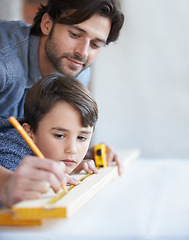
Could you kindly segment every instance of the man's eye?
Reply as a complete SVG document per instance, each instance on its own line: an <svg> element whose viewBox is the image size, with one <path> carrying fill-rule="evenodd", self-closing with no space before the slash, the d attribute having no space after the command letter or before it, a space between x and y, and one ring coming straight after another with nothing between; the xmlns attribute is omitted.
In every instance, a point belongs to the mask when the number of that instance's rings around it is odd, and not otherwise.
<svg viewBox="0 0 189 240"><path fill-rule="evenodd" d="M60 139L64 138L64 135L62 134L54 134L55 137Z"/></svg>
<svg viewBox="0 0 189 240"><path fill-rule="evenodd" d="M97 44L93 43L91 43L91 45L93 49L97 49L101 47Z"/></svg>
<svg viewBox="0 0 189 240"><path fill-rule="evenodd" d="M86 137L82 136L78 136L78 139L81 141L86 141L88 139Z"/></svg>
<svg viewBox="0 0 189 240"><path fill-rule="evenodd" d="M94 49L98 49L104 46L105 45L101 44L91 43L91 47Z"/></svg>

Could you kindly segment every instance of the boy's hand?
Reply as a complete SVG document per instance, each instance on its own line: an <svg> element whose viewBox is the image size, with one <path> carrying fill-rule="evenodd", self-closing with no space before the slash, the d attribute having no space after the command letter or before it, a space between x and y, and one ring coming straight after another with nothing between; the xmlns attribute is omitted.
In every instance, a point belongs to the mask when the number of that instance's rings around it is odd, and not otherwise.
<svg viewBox="0 0 189 240"><path fill-rule="evenodd" d="M117 154L116 153L113 149L113 148L105 144L106 146L106 154L108 165L108 166L112 165L112 162L116 162L116 165L118 166L118 170L120 177L123 171L123 167L121 163L118 158ZM89 149L85 157L85 159L93 159L94 157L94 147L93 147L89 148Z"/></svg>
<svg viewBox="0 0 189 240"><path fill-rule="evenodd" d="M86 159L88 160L83 160L72 172L71 174L75 174L81 172L79 171L83 170L87 173L94 174L92 173L96 173L97 175L98 171L98 170L95 165L94 160L92 160Z"/></svg>
<svg viewBox="0 0 189 240"><path fill-rule="evenodd" d="M66 174L67 178L67 184L73 185L77 185L81 182L80 181L73 177L68 175L69 174Z"/></svg>
<svg viewBox="0 0 189 240"><path fill-rule="evenodd" d="M5 205L10 206L15 203L27 199L35 199L40 198L42 193L46 193L51 186L55 192L58 192L62 185L66 185L67 179L65 172L65 165L61 162L57 162L53 160L47 159L40 159L37 157L29 156L25 156L22 161L15 171L11 173L5 184L6 189L6 200Z"/></svg>

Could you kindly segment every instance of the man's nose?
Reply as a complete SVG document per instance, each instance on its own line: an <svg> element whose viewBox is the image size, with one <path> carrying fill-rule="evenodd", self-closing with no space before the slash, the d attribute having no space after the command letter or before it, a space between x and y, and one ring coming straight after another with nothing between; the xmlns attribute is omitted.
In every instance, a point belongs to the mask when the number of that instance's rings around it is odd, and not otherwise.
<svg viewBox="0 0 189 240"><path fill-rule="evenodd" d="M80 42L78 44L75 50L75 54L85 61L86 61L87 58L89 53L89 47L90 43L89 40L85 39Z"/></svg>

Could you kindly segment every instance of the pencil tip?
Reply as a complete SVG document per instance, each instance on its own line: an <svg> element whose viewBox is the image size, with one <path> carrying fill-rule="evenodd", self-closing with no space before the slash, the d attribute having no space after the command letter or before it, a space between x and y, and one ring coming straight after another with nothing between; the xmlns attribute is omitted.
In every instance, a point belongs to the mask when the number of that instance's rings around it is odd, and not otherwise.
<svg viewBox="0 0 189 240"><path fill-rule="evenodd" d="M68 191L65 185L62 185L62 189L67 193Z"/></svg>

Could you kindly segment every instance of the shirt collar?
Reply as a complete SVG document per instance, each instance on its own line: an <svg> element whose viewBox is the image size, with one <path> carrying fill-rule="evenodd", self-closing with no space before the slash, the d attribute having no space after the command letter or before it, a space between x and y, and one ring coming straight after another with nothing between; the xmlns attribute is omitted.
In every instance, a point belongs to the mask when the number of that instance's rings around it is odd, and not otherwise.
<svg viewBox="0 0 189 240"><path fill-rule="evenodd" d="M29 69L28 75L29 85L31 84L32 85L37 81L38 81L41 76L39 65L39 50L40 36L32 35L31 33L29 43L29 57L28 61Z"/></svg>

